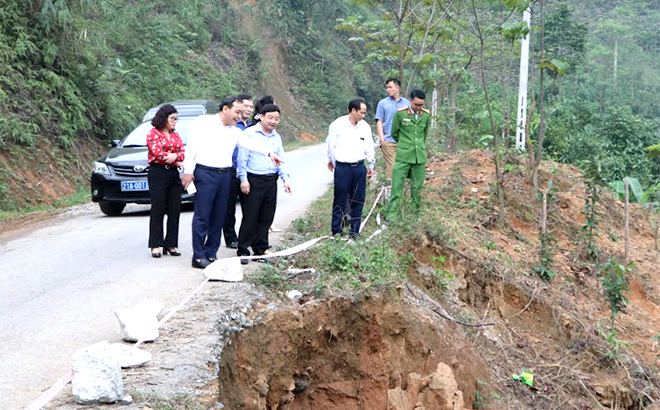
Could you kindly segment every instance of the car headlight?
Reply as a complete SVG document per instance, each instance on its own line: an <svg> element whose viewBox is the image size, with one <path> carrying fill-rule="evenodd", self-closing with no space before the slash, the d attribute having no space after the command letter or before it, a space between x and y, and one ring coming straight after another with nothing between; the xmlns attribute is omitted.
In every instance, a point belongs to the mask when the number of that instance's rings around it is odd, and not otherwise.
<svg viewBox="0 0 660 410"><path fill-rule="evenodd" d="M94 168L93 172L96 173L100 174L109 175L111 174L109 169L107 165L103 163L99 162L94 162Z"/></svg>

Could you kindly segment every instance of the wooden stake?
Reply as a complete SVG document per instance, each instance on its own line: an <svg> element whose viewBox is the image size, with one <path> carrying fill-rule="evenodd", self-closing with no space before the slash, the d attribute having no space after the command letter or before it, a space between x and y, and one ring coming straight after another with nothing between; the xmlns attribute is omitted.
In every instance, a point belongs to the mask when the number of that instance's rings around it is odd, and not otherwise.
<svg viewBox="0 0 660 410"><path fill-rule="evenodd" d="M545 235L547 230L547 192L543 192L543 205L541 219L541 231L542 235Z"/></svg>
<svg viewBox="0 0 660 410"><path fill-rule="evenodd" d="M655 228L654 232L655 236L655 250L658 251L659 249L658 244L658 240L660 225L660 218L656 216L654 219L655 219ZM660 214L660 190L658 190L657 193L659 206L658 211L659 216Z"/></svg>
<svg viewBox="0 0 660 410"><path fill-rule="evenodd" d="M629 260L629 234L630 236L629 229L629 182L628 177L624 178L625 190L625 201L624 216L625 242L625 246L624 257L627 264Z"/></svg>
<svg viewBox="0 0 660 410"><path fill-rule="evenodd" d="M650 206L650 219L652 228L654 232L654 248L657 253L658 250L658 234L659 222L655 215L653 203L651 201Z"/></svg>

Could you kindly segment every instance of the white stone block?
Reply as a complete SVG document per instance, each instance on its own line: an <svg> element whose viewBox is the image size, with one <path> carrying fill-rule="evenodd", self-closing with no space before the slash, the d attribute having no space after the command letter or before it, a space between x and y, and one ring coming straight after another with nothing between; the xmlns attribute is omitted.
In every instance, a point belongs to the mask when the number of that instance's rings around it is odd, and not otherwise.
<svg viewBox="0 0 660 410"><path fill-rule="evenodd" d="M140 340L150 342L155 340L159 337L158 324L158 318L151 313L138 310L130 309L118 309L114 312L120 324L121 337L124 341L133 342Z"/></svg>
<svg viewBox="0 0 660 410"><path fill-rule="evenodd" d="M124 396L124 392L119 357L106 340L93 345L79 349L73 354L73 367L74 373L72 383L72 390L77 402L81 404L114 403L121 400Z"/></svg>
<svg viewBox="0 0 660 410"><path fill-rule="evenodd" d="M110 346L117 354L119 358L121 368L139 367L151 361L152 357L151 353L132 346L120 343L115 343Z"/></svg>

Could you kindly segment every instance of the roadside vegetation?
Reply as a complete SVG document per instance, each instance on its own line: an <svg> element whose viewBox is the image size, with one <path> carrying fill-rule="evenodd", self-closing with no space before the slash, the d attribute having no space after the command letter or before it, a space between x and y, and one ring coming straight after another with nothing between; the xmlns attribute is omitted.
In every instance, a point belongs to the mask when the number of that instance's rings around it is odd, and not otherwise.
<svg viewBox="0 0 660 410"><path fill-rule="evenodd" d="M359 241L326 240L312 249L258 270L247 279L270 290L272 296L284 298L285 291L296 290L303 294L301 302L342 298L360 300L381 295L411 306L428 296L443 309L431 321L465 323L445 331L477 348L486 366L475 397L474 408L511 408L515 402L526 408L553 408L560 405L590 408L642 408L660 397L655 353L660 325L655 316L660 293L656 266L655 223L659 216L638 205L631 205L631 224L636 228L631 237L633 263L625 262L623 205L612 192L601 192L597 200L577 168L554 162L543 162L539 170L541 186L549 187L546 237L541 233L543 195L536 196L526 177L523 157L506 156L506 192L508 219L499 218L492 153L480 149L453 154L435 153L429 164L422 211L419 216L408 215L369 242L365 240L379 228L374 217L385 210L378 204ZM282 248L330 233L332 192L312 205L307 214L295 220ZM534 389L508 380L525 369L534 373ZM381 188L377 182L368 188L366 214ZM598 214L598 235L587 236L585 226L594 228L594 214ZM315 268L314 273L289 270ZM472 327L487 322L493 326ZM592 221L585 219L585 208ZM597 211L589 211L592 203Z"/></svg>
<svg viewBox="0 0 660 410"><path fill-rule="evenodd" d="M334 30L335 19L345 16L351 6L339 0L311 2L301 11L298 2L291 0L247 5L243 2L202 0L191 2L104 0L44 0L14 1L0 1L0 64L4 67L0 76L0 210L9 211L49 204L86 185L92 161L105 152L108 141L122 138L136 126L147 109L164 101L208 98L218 100L224 95L246 91L256 95L272 94L287 115L280 128L284 139L293 142L301 131L313 133L325 128L328 120L344 111L346 102L360 90L381 91L380 79L364 66L358 73L351 70L362 55L345 44L348 35ZM39 158L33 165L44 178L20 173L30 155ZM66 186L58 172L64 174L73 188ZM27 184L34 184L35 189L24 189ZM327 86L341 78L335 87ZM50 196L46 185L56 193Z"/></svg>

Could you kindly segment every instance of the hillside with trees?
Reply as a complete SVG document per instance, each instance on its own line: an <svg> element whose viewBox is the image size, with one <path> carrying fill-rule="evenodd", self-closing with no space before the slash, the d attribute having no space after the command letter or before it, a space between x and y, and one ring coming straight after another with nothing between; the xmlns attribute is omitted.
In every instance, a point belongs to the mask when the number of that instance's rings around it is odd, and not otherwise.
<svg viewBox="0 0 660 410"><path fill-rule="evenodd" d="M291 142L303 131L323 135L330 119L345 112L346 101L358 95L368 102L370 124L387 76L399 76L405 96L416 87L424 90L435 121L428 139L429 154L421 214L414 213L403 200L401 221L375 225L384 211L386 184L380 159L366 197L374 216L361 235L369 240L331 240L246 275L246 281L264 291L265 298L240 314L251 319L248 327L227 327L212 366L217 382L208 392L210 407L269 409L580 409L657 409L660 402L660 364L656 350L660 341L660 69L660 2L656 0L247 0L25 0L0 0L0 213L89 200L87 181L92 160L134 127L148 108L166 100L219 97L232 93L272 94L283 110L282 135ZM279 246L291 247L329 232L331 200L329 193L294 222ZM516 149L521 44L530 39L525 145ZM451 381L450 399L439 407L440 380ZM524 11L530 11L531 25L523 23ZM211 311L216 300L200 302ZM291 290L300 290L296 298L284 296Z"/></svg>
<svg viewBox="0 0 660 410"><path fill-rule="evenodd" d="M311 132L325 128L329 117L344 111L346 100L357 94L380 95L379 73L370 67L352 69L362 56L348 46L348 35L334 30L335 20L346 16L353 6L338 0L254 2L196 0L188 2L109 0L1 0L0 5L0 188L0 210L14 210L56 203L67 195L89 196L87 183L91 162L103 153L110 140L122 138L137 125L147 109L165 101L206 98L218 100L231 93L248 92L257 96L272 93L284 111L283 134L290 141L301 131Z"/></svg>

